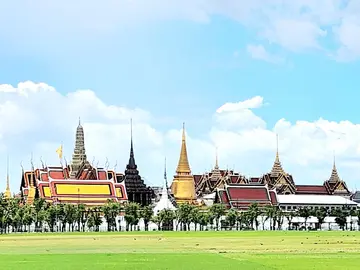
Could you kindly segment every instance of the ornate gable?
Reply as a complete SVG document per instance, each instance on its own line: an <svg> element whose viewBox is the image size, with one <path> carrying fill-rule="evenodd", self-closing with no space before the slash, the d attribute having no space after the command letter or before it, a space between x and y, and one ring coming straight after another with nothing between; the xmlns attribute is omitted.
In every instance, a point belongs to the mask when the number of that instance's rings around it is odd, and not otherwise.
<svg viewBox="0 0 360 270"><path fill-rule="evenodd" d="M332 171L329 179L324 182L324 185L327 190L329 194L349 195L350 195L350 191L349 191L345 182L346 181L341 180L338 174L337 168L335 162L335 158L334 161Z"/></svg>

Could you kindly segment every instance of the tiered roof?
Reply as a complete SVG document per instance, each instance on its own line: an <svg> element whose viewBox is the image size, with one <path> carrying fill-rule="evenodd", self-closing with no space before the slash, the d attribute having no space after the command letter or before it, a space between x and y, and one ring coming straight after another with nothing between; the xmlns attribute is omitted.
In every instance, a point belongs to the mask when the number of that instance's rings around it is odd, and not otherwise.
<svg viewBox="0 0 360 270"><path fill-rule="evenodd" d="M244 210L248 209L251 204L256 203L261 207L263 207L272 205L276 206L278 204L276 192L273 190L269 190L266 185L238 184L234 185L228 184L230 185L225 185L225 189L218 189L216 201L225 204L227 208L235 208L240 210Z"/></svg>
<svg viewBox="0 0 360 270"><path fill-rule="evenodd" d="M125 172L123 178L124 179L130 201L136 202L142 205L146 205L150 204L154 193L152 189L146 185L144 181L139 173L138 167L135 160L133 141L132 124L132 119L130 125L131 133L130 152L128 164L126 166Z"/></svg>
<svg viewBox="0 0 360 270"><path fill-rule="evenodd" d="M73 204L83 203L87 205L101 205L105 203L109 200L119 201L127 201L127 195L124 182L118 182L114 171L101 168L97 168L87 165L78 172L79 178L70 178L68 172L68 168L60 167L47 167L23 172L21 187L21 192L22 196L27 203L31 204L34 199L38 197L43 198L47 201L53 203L75 203Z"/></svg>

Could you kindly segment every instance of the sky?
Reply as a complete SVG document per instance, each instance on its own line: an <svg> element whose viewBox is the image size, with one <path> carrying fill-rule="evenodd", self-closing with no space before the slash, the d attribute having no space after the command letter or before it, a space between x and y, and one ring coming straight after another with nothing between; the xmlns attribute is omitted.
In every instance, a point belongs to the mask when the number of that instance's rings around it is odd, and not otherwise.
<svg viewBox="0 0 360 270"><path fill-rule="evenodd" d="M271 170L276 150L276 133L279 137L279 153L284 170L292 175L297 184L321 184L330 177L334 156L340 177L344 179L352 191L360 187L360 131L358 106L360 78L360 0L254 0L250 1L222 0L109 0L97 1L93 0L13 1L0 0L0 190L5 190L8 155L11 192L18 192L21 178L21 163L24 169L30 169L31 152L35 166L40 166L42 161L48 165L59 165L56 149L63 143L65 157L70 163L79 116L84 127L86 149L89 161L101 167L109 160L109 167L123 172L129 158L130 138L130 121L132 117L135 154L140 173L148 185L162 185L165 156L169 178L174 175L179 156L182 123L185 122L190 166L195 175L213 169L217 147L220 167L232 169L246 176L259 176Z"/></svg>

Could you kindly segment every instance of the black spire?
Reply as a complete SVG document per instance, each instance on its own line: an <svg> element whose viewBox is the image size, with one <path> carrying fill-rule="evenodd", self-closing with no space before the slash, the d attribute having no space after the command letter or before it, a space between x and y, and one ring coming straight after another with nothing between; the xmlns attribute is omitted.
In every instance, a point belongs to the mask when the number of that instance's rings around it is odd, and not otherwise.
<svg viewBox="0 0 360 270"><path fill-rule="evenodd" d="M129 161L126 167L124 179L128 197L129 201L138 203L142 205L149 205L153 196L153 190L147 187L140 175L135 161L133 145L132 122L132 118L130 122L131 126L131 139L130 154Z"/></svg>
<svg viewBox="0 0 360 270"><path fill-rule="evenodd" d="M132 125L132 119L130 120L131 128L131 141L130 154L129 161L126 167L125 175L138 175L139 171L138 173L137 166L135 160L133 146L133 142Z"/></svg>

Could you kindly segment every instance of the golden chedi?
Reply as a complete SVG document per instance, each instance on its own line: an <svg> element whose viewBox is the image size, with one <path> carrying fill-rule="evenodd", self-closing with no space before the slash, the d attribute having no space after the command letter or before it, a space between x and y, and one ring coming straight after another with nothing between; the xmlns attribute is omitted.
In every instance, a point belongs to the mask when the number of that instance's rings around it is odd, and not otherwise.
<svg viewBox="0 0 360 270"><path fill-rule="evenodd" d="M6 184L6 188L4 194L3 194L5 199L10 199L12 197L10 189L9 171L9 157L7 157L7 169Z"/></svg>
<svg viewBox="0 0 360 270"><path fill-rule="evenodd" d="M185 136L185 127L183 123L182 142L180 156L175 176L174 177L172 185L172 192L174 196L177 203L194 203L196 200L194 179L190 169L187 153L186 141Z"/></svg>

